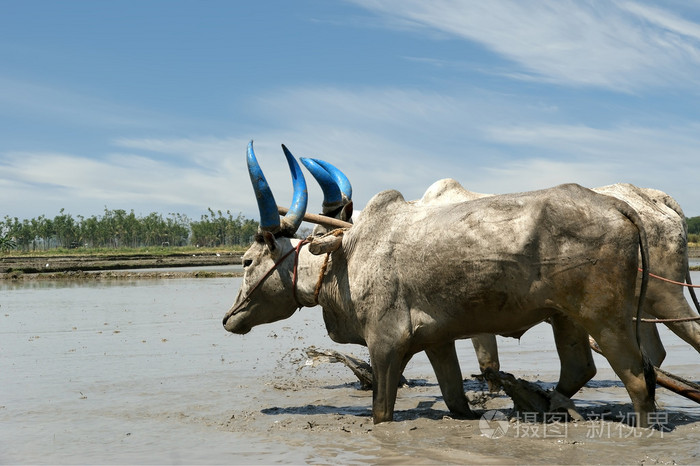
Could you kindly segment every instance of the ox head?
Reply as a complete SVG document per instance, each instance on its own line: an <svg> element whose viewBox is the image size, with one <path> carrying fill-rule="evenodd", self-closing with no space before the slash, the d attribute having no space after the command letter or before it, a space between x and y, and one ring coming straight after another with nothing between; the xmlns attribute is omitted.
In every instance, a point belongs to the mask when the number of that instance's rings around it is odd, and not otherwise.
<svg viewBox="0 0 700 466"><path fill-rule="evenodd" d="M324 200L322 206L322 214L326 216L342 220L348 222L352 222L353 207L352 196L352 188L349 180L344 173L331 164L322 160L302 157L300 160L318 182L324 194ZM317 225L314 229L313 234L315 236L321 235L327 232L327 228L321 225Z"/></svg>
<svg viewBox="0 0 700 466"><path fill-rule="evenodd" d="M299 241L290 238L295 234L303 219L306 209L308 198L306 184L303 174L294 156L282 145L292 175L294 190L292 205L288 213L280 220L276 203L268 184L256 159L252 141L248 144L247 159L248 169L255 193L260 213L260 229L254 242L243 257L244 274L242 284L234 304L224 317L223 324L227 331L242 334L247 333L254 326L287 318L293 314L299 306L294 296L293 287L294 248Z"/></svg>

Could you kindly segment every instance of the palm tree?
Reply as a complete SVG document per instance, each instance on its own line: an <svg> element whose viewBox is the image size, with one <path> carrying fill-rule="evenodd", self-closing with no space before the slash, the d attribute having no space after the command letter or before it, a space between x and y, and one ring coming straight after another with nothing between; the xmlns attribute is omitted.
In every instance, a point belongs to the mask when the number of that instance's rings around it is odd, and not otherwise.
<svg viewBox="0 0 700 466"><path fill-rule="evenodd" d="M0 251L5 252L16 248L16 244L14 240L12 238L5 236L1 237L0 238Z"/></svg>

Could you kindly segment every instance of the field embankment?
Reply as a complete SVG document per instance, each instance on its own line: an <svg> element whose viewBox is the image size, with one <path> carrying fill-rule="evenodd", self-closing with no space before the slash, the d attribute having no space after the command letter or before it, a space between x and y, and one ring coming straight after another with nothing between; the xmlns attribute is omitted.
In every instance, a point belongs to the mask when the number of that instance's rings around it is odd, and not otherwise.
<svg viewBox="0 0 700 466"><path fill-rule="evenodd" d="M242 252L207 252L197 253L176 252L165 254L134 253L126 254L99 254L81 253L61 255L10 255L0 256L0 279L19 279L86 278L131 278L137 275L143 278L167 278L185 276L218 276L241 275L235 272L182 272L172 271L164 272L154 271L144 272L138 270L151 269L236 265L241 263Z"/></svg>

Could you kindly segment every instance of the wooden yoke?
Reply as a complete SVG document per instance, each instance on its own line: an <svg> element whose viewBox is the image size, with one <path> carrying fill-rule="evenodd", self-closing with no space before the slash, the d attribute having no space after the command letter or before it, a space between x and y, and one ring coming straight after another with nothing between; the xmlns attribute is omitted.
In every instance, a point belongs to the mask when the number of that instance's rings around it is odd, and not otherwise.
<svg viewBox="0 0 700 466"><path fill-rule="evenodd" d="M321 237L317 237L312 239L309 245L309 252L315 255L328 254L336 250L341 246L345 230L341 229L336 229Z"/></svg>
<svg viewBox="0 0 700 466"><path fill-rule="evenodd" d="M352 226L352 224L338 219L321 215L305 213L303 219L305 221L333 228L348 228ZM290 210L278 205L278 211L280 215L285 215Z"/></svg>

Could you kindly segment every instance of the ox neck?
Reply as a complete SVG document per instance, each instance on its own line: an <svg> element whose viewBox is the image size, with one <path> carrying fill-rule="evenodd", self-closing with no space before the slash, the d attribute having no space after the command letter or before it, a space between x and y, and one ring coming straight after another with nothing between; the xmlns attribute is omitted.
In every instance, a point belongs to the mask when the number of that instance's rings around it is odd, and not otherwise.
<svg viewBox="0 0 700 466"><path fill-rule="evenodd" d="M306 249L302 247L310 242L306 240L301 240L295 247L295 261L293 271L293 290L294 298L299 308L306 307L314 307L320 304L321 293L323 288L328 287L325 278L330 262L330 254L315 255L311 253Z"/></svg>

